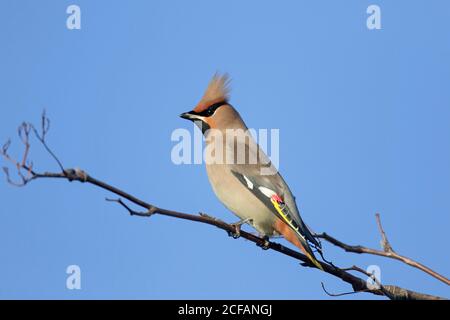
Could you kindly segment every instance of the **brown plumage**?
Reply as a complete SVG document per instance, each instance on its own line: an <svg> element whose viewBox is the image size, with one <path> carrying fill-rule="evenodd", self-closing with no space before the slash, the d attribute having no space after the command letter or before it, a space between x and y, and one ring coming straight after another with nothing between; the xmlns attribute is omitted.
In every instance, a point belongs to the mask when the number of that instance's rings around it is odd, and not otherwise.
<svg viewBox="0 0 450 320"><path fill-rule="evenodd" d="M220 138L223 142L219 147L221 159L236 159L236 150L244 150L245 154L244 159L256 158L258 162L230 163L213 161L215 152L205 153L206 169L212 187L219 200L231 211L243 220L247 221L262 235L270 237L280 234L306 254L315 266L322 268L313 253L308 242L313 243L316 248L320 250L319 244L301 218L294 198L288 186L282 177L270 162L270 160L250 134L248 137L248 128L235 108L229 104L229 76L215 74L209 84L204 95L193 111L183 113L180 117L195 121L205 135L206 147L214 146L214 141ZM286 219L272 201L274 194L278 197L289 216ZM240 129L233 131L237 133L232 139L226 139L229 129ZM269 166L271 174L263 173Z"/></svg>
<svg viewBox="0 0 450 320"><path fill-rule="evenodd" d="M230 80L227 74L222 75L222 76L216 73L211 80L203 96L199 102L194 109L195 112L202 112L210 106L216 103L229 100L229 84Z"/></svg>

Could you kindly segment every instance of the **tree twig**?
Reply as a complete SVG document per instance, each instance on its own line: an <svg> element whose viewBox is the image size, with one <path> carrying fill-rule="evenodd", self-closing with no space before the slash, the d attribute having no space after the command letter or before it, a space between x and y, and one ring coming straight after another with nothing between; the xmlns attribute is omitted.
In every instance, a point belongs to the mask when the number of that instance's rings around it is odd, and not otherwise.
<svg viewBox="0 0 450 320"><path fill-rule="evenodd" d="M41 131L40 135L32 124L22 124L23 128L18 131L25 148L22 162L15 161L8 153L10 141L5 144L0 152L2 156L16 167L23 182L13 184L21 187L33 180L46 178L63 179L70 182L75 181L91 184L117 195L119 199L105 199L109 201L115 202L123 207L132 215L143 217L149 217L156 214L197 222L214 226L225 231L230 235L236 231L235 226L206 214L195 215L157 207L134 196L118 188L91 176L81 169L65 169L60 161L46 143L45 139L49 129L50 122L44 112L41 121ZM354 293L365 292L377 295L383 295L391 299L444 299L440 297L416 292L396 286L380 284L379 288L369 288L367 281L351 274L349 269L342 269L331 264L323 262L319 262L325 272L334 276L351 285ZM62 172L47 172L39 173L33 170L32 165L26 163L29 151L29 137L30 129L32 129L37 138L57 163ZM275 242L268 241L249 232L241 231L239 236L261 246L263 246L298 260L302 261L302 265L307 267L316 268L305 255ZM376 254L395 258L392 248L389 252L379 251L358 246L348 246L324 233L320 237L351 252ZM122 198L146 210L141 212L132 209L124 202ZM360 272L373 279L371 275L359 267L354 266L350 269ZM8 183L11 182L8 170L4 168ZM26 171L28 176L23 175L22 170ZM322 283L323 290L328 294ZM384 234L385 241L388 245L387 239Z"/></svg>
<svg viewBox="0 0 450 320"><path fill-rule="evenodd" d="M321 286L324 292L329 296L334 297L338 297L348 295L356 294L366 292L369 290L367 289L359 291L352 291L340 293L332 293L328 291L325 287L324 283L322 282L321 281Z"/></svg>
<svg viewBox="0 0 450 320"><path fill-rule="evenodd" d="M131 209L127 204L125 204L121 198L116 199L106 198L104 199L107 201L112 202L116 202L126 209L129 212L131 216L136 216L149 217L154 213L150 209L144 212Z"/></svg>
<svg viewBox="0 0 450 320"><path fill-rule="evenodd" d="M390 243L387 238L386 234L381 223L381 221L380 214L378 213L375 214L377 224L381 237L381 246L385 252L394 252L394 251Z"/></svg>
<svg viewBox="0 0 450 320"><path fill-rule="evenodd" d="M347 252L350 252L360 254L369 254L381 256L397 260L420 270L443 282L448 285L450 285L450 280L444 276L440 274L426 266L412 259L399 254L395 252L387 239L386 235L383 228L381 224L380 216L377 212L376 217L376 221L382 237L381 244L384 250L379 250L366 247L359 245L350 245L343 242L333 237L326 233L317 234L317 237L325 240L334 245L343 249Z"/></svg>

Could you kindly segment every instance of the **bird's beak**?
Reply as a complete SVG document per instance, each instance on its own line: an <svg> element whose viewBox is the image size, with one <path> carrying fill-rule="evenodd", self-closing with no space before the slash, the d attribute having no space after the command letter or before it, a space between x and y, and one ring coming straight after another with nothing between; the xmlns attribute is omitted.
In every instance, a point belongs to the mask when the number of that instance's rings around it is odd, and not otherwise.
<svg viewBox="0 0 450 320"><path fill-rule="evenodd" d="M193 121L199 118L197 117L199 116L197 116L190 111L191 112L185 112L181 114L180 115L181 118Z"/></svg>
<svg viewBox="0 0 450 320"><path fill-rule="evenodd" d="M188 111L190 112L185 112L181 114L180 115L181 118L189 120L194 122L197 126L202 132L204 134L210 127L206 121L205 123L205 118L199 115L194 111Z"/></svg>

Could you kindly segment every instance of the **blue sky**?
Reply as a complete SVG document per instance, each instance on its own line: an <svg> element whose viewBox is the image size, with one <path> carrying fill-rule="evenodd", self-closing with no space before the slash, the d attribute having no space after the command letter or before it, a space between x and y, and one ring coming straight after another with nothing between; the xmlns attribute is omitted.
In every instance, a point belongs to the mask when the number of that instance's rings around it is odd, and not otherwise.
<svg viewBox="0 0 450 320"><path fill-rule="evenodd" d="M10 152L21 153L15 130L22 120L37 121L44 107L52 121L48 142L67 167L80 167L95 176L161 207L192 213L203 211L233 223L237 219L215 198L202 165L174 165L170 159L172 130L179 128L195 129L177 115L194 107L214 71L228 72L233 79L232 102L251 128L280 128L280 170L297 198L304 219L317 232L325 231L346 242L379 248L379 237L373 214L379 211L393 248L448 276L450 271L448 252L450 217L450 48L449 35L450 3L446 1L327 1L38 1L3 1L0 5L0 140L14 139ZM335 293L350 291L349 285L318 271L299 267L297 262L276 252L264 251L247 241L230 239L224 232L211 227L161 216L149 218L129 217L123 209L103 199L111 195L90 185L43 179L20 189L0 182L0 298L184 298L327 299L319 282ZM431 277L398 262L371 256L352 255L325 243L325 255L339 266L379 266L383 283L450 297L449 288ZM59 169L35 142L30 155L39 171ZM66 289L66 267L75 263L81 267L81 290ZM66 29L66 8L72 3L81 7L81 30ZM366 8L373 3L381 7L382 30L368 30ZM346 295L346 299L372 299L372 294Z"/></svg>

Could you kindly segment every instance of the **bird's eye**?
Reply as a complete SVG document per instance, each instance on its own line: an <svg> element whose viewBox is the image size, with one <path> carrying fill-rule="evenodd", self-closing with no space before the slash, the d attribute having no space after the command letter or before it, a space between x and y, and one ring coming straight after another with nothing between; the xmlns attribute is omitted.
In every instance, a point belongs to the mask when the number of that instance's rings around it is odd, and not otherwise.
<svg viewBox="0 0 450 320"><path fill-rule="evenodd" d="M208 117L213 115L217 109L226 103L226 101L221 101L221 102L211 105L206 109L202 112L201 111L201 115Z"/></svg>

